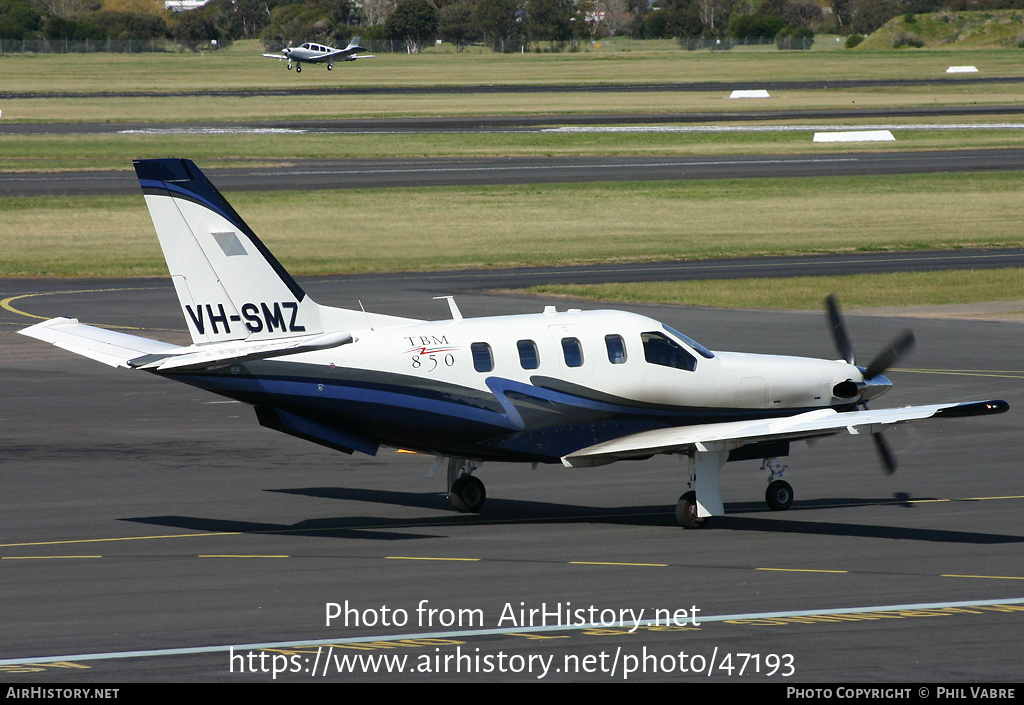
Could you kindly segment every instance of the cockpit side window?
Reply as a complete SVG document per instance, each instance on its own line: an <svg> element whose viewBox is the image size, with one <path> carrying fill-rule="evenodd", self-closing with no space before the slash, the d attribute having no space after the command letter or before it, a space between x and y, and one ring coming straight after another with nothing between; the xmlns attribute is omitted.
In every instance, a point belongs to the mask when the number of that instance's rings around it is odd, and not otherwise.
<svg viewBox="0 0 1024 705"><path fill-rule="evenodd" d="M641 334L644 349L645 359L649 363L690 371L694 371L696 367L696 359L680 345L670 338L659 332L646 332Z"/></svg>
<svg viewBox="0 0 1024 705"><path fill-rule="evenodd" d="M606 347L609 361L613 364L622 364L626 362L627 356L624 340L620 335L614 334L610 334L605 336Z"/></svg>

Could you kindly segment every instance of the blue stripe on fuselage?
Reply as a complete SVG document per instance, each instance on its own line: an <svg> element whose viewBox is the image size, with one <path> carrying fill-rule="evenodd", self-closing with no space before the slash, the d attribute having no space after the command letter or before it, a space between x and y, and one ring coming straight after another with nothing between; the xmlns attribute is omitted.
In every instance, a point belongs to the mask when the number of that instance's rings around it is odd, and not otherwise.
<svg viewBox="0 0 1024 705"><path fill-rule="evenodd" d="M486 380L495 396L479 390L449 385L441 389L354 379L333 380L312 375L253 375L244 370L241 374L170 374L171 378L257 406L271 406L299 414L341 431L371 438L383 444L452 455L506 457L513 451L525 459L556 460L569 452L627 434L660 428L779 416L779 410L702 409L683 407L650 409L583 397L494 376ZM810 409L786 409L785 415L801 413ZM362 372L335 368L334 374Z"/></svg>

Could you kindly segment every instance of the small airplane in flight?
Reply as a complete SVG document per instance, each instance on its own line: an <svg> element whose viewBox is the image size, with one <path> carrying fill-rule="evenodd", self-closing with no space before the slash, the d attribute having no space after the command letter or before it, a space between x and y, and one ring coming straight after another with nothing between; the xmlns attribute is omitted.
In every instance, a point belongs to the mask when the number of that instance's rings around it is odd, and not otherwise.
<svg viewBox="0 0 1024 705"><path fill-rule="evenodd" d="M765 498L771 509L788 509L794 496L778 458L789 455L790 443L841 433L872 435L886 470L896 466L879 432L883 427L913 421L998 414L1009 409L1006 401L992 400L869 410L865 405L893 386L883 373L913 344L913 334L905 332L867 366L857 366L838 305L829 297L828 313L840 360L713 351L657 320L621 310L557 311L552 305L534 314L465 318L449 296L450 319L426 321L315 304L194 163L183 159L136 160L134 164L193 343L182 346L82 324L71 318L49 319L19 332L112 366L144 371L194 386L252 405L260 425L341 451L375 454L382 445L434 455L432 474L446 465L448 496L459 511L481 512L486 490L474 473L486 461L554 463L583 468L671 453L686 459L690 482L675 506L678 521L687 528L702 528L710 516L725 514L718 477L727 461L760 460L769 478Z"/></svg>
<svg viewBox="0 0 1024 705"><path fill-rule="evenodd" d="M263 54L264 57L288 61L287 68L291 70L294 62L297 73L302 71L302 63L327 63L327 70L333 70L333 66L336 61L354 61L358 59L374 58L374 55L359 55L356 53L367 49L359 45L360 39L355 36L344 49L340 49L312 42L307 42L298 47L283 48L280 54Z"/></svg>

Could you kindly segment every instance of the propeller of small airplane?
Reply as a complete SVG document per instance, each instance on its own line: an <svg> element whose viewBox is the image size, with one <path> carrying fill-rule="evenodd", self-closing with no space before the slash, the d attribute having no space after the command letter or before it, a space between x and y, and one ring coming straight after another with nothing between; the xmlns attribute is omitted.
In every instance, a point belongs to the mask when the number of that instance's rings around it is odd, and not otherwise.
<svg viewBox="0 0 1024 705"><path fill-rule="evenodd" d="M916 340L912 331L908 329L900 333L887 347L880 351L867 367L858 367L862 370L864 383L869 384L893 365L901 356L912 348ZM840 356L850 364L856 364L851 342L846 330L846 326L834 294L830 294L826 299L826 309L834 340ZM897 461L881 433L874 433L873 437L883 468L887 474L893 474L897 468ZM867 409L867 402L862 400L858 403L862 408Z"/></svg>

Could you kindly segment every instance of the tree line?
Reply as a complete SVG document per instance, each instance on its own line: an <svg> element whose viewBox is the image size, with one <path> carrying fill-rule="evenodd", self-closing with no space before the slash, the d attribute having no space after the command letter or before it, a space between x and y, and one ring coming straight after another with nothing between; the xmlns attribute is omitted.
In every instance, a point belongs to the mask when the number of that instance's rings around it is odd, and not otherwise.
<svg viewBox="0 0 1024 705"><path fill-rule="evenodd" d="M439 39L453 44L459 49L470 44L484 44L496 51L517 51L524 48L555 51L576 48L580 42L618 36L640 39L678 38L733 39L773 38L821 33L870 34L895 16L932 12L1024 8L1024 0L300 0L211 0L199 9L170 13L160 0L0 0L0 38L15 39L83 40L168 38L192 49L215 42L221 47L237 39L261 39L268 50L306 41L340 45L359 34L365 42L384 40L400 41L412 53Z"/></svg>

